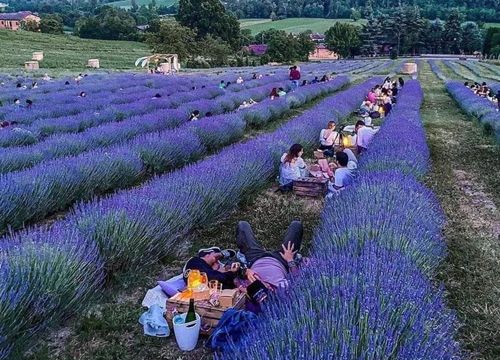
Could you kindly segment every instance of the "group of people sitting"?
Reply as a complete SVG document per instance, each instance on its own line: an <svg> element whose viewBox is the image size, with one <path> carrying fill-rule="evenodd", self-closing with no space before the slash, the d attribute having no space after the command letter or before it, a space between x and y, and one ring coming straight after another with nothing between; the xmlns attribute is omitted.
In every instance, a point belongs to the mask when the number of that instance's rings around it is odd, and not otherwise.
<svg viewBox="0 0 500 360"><path fill-rule="evenodd" d="M469 84L469 82L466 82L463 84L477 95L481 97L487 98L487 99L497 105L500 110L500 90L498 90L496 96L493 90L488 86L486 82L484 82L480 84L476 82Z"/></svg>
<svg viewBox="0 0 500 360"><path fill-rule="evenodd" d="M269 96L271 100L275 99L275 98L287 96L285 95L287 94L286 91L281 87L277 88L273 88Z"/></svg>
<svg viewBox="0 0 500 360"><path fill-rule="evenodd" d="M397 95L399 91L404 85L404 79L400 77L397 81L392 81L388 76L382 85L377 85L369 91L368 95L362 103L359 110L359 114L363 117L366 124L370 125L372 119L380 118L388 115L392 109L393 105L397 100Z"/></svg>
<svg viewBox="0 0 500 360"><path fill-rule="evenodd" d="M292 145L287 153L283 154L280 161L279 188L282 192L291 191L295 180L309 176L326 178L330 179L328 186L330 193L334 193L350 185L354 178L357 167L357 158L355 154L349 147L354 146L358 156L367 150L371 141L378 130L366 123L365 119L371 119L370 114L364 117L362 112L363 120L358 120L354 126L354 135L344 135L342 129L338 132L334 121L329 121L326 127L320 131L318 154L327 159L318 159L318 165L307 166L303 158L303 147L300 143ZM392 95L392 89L398 90L405 84L402 78L397 82L392 82L388 77L382 86L378 85L370 91L363 105L374 95L377 102L377 92L383 99L385 94ZM348 136L350 141L344 142L343 136ZM334 159L330 163L328 159Z"/></svg>

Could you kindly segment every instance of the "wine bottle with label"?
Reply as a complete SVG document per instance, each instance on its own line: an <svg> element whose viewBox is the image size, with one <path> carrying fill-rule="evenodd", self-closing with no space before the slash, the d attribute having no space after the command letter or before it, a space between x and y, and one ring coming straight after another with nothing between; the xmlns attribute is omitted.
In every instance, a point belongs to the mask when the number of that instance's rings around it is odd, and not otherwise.
<svg viewBox="0 0 500 360"><path fill-rule="evenodd" d="M195 321L196 319L195 309L194 302L194 298L190 298L188 312L185 318L185 323L189 323Z"/></svg>

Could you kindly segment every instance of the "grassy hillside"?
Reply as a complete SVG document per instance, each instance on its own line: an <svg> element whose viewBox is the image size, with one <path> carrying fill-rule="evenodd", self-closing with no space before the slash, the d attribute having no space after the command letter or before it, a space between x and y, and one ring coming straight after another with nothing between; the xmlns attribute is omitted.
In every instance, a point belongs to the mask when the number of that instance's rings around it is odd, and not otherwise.
<svg viewBox="0 0 500 360"><path fill-rule="evenodd" d="M77 37L68 35L52 35L22 31L0 30L0 42L2 49L0 53L0 68L21 68L25 61L31 60L33 51L44 51L45 59L40 64L41 68L53 69L55 68L73 70L85 68L88 58L98 58L103 69L127 69L134 68L134 63L137 58L146 55L150 52L145 44L137 42L81 39Z"/></svg>
<svg viewBox="0 0 500 360"><path fill-rule="evenodd" d="M316 32L323 33L337 22L345 22L361 26L364 22L364 20L360 20L355 22L349 19L334 19L312 18L289 18L284 20L272 21L269 19L244 19L240 20L241 28L244 29L250 29L254 35L262 31L273 28L290 32L297 33L309 30Z"/></svg>
<svg viewBox="0 0 500 360"><path fill-rule="evenodd" d="M127 8L131 7L131 0L120 0L118 1L110 2L110 3L106 5L110 5L120 7ZM176 3L178 1L176 0L156 0L157 5L160 6L170 6ZM138 7L139 6L143 5L147 5L152 2L150 0L137 0Z"/></svg>

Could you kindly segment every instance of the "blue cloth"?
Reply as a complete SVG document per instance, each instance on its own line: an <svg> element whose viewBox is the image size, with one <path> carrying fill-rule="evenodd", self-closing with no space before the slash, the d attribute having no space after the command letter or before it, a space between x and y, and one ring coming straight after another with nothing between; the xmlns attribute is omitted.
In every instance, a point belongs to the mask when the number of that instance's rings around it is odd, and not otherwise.
<svg viewBox="0 0 500 360"><path fill-rule="evenodd" d="M155 303L146 312L142 314L138 322L143 325L144 329L144 334L149 336L162 337L166 337L170 335L170 330L167 322L163 315L163 309Z"/></svg>
<svg viewBox="0 0 500 360"><path fill-rule="evenodd" d="M241 341L245 334L249 331L251 324L257 321L257 315L249 311L237 310L233 308L229 308L222 316L216 328L205 345L215 351L219 351L223 352L231 349L229 344L236 345Z"/></svg>

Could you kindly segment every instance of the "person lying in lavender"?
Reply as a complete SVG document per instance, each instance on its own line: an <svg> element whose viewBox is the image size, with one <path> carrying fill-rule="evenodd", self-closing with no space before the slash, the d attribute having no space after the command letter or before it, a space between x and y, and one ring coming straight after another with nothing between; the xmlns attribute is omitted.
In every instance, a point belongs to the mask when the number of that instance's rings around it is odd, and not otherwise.
<svg viewBox="0 0 500 360"><path fill-rule="evenodd" d="M262 282L268 289L275 289L281 287L286 287L288 283L286 278L288 274L296 272L301 259L299 252L302 243L303 233L303 227L300 221L294 221L289 225L280 249L275 251L267 251L256 238L254 233L249 223L245 221L240 221L237 226L236 233L236 243L240 252L237 262L232 262L228 267L221 264L222 259L235 256L230 255L231 250L222 250L217 247L201 249L196 256L189 259L183 269L184 279L187 284L188 270L197 270L206 273L209 281L216 280L220 282L225 290L237 287L237 278L247 280L250 284L258 280Z"/></svg>
<svg viewBox="0 0 500 360"><path fill-rule="evenodd" d="M262 281L269 289L274 289L288 286L287 274L297 272L302 256L298 253L301 247L303 236L303 224L299 221L292 221L288 228L281 245L281 249L274 251L269 251L264 248L256 238L250 224L245 221L239 221L236 231L236 242L241 254L243 254L246 264L253 273L253 278Z"/></svg>

